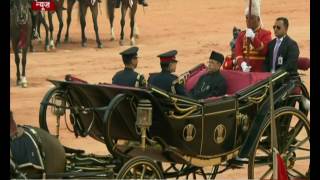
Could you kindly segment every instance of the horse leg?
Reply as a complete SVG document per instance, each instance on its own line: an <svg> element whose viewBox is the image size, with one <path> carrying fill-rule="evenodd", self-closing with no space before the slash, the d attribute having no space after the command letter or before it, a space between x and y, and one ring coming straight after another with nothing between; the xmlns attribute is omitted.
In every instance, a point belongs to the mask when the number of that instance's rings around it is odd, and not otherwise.
<svg viewBox="0 0 320 180"><path fill-rule="evenodd" d="M41 13L39 13L35 16L37 16L36 19L36 29L38 36L38 40L39 44L40 44L42 40L41 37L40 31L41 19Z"/></svg>
<svg viewBox="0 0 320 180"><path fill-rule="evenodd" d="M134 26L133 34L136 39L140 38L139 37L139 29L137 23L135 23Z"/></svg>
<svg viewBox="0 0 320 180"><path fill-rule="evenodd" d="M98 3L97 1L93 7L91 5L90 8L91 12L94 25L95 34L96 36L96 40L98 48L102 48L103 46L100 40L99 35L97 20L98 12Z"/></svg>
<svg viewBox="0 0 320 180"><path fill-rule="evenodd" d="M17 79L16 84L18 87L21 83L20 70L20 61L19 52L19 48L17 47L17 43L12 43L13 51L14 49L15 61L17 71L16 74Z"/></svg>
<svg viewBox="0 0 320 180"><path fill-rule="evenodd" d="M22 71L21 84L23 88L26 88L27 86L26 71L27 55L28 48L24 48L22 52Z"/></svg>
<svg viewBox="0 0 320 180"><path fill-rule="evenodd" d="M49 49L49 28L44 16L45 15L41 13L40 15L39 13L40 17L41 23L44 25L46 34L45 45L45 51L48 51Z"/></svg>
<svg viewBox="0 0 320 180"><path fill-rule="evenodd" d="M65 36L64 42L69 42L69 29L71 22L72 9L74 5L75 1L76 0L68 0L67 3L67 28Z"/></svg>
<svg viewBox="0 0 320 180"><path fill-rule="evenodd" d="M85 4L80 4L80 9L79 7L80 13L80 19L81 29L82 43L82 47L86 47L87 45L87 39L85 35L86 20L85 19L87 11L87 7L88 8Z"/></svg>
<svg viewBox="0 0 320 180"><path fill-rule="evenodd" d="M50 46L49 44L50 48L52 48L53 50L54 46L53 33L53 31L54 29L52 19L52 13L50 12L48 12L49 27L50 35Z"/></svg>
<svg viewBox="0 0 320 180"><path fill-rule="evenodd" d="M56 11L59 23L59 29L57 34L56 45L57 46L59 46L61 42L60 41L61 36L61 32L63 28L64 23L63 25L62 12L62 7L61 7Z"/></svg>
<svg viewBox="0 0 320 180"><path fill-rule="evenodd" d="M120 20L121 26L120 40L119 42L121 46L124 45L124 34L125 18L128 6L128 4L123 2L122 1L121 10L121 22Z"/></svg>
<svg viewBox="0 0 320 180"><path fill-rule="evenodd" d="M113 3L116 3L112 0L107 0L107 4L108 14L110 26L111 36L110 42L111 41L115 40L115 35L113 26L114 16L114 10L115 6L114 8L115 4Z"/></svg>
<svg viewBox="0 0 320 180"><path fill-rule="evenodd" d="M130 23L131 31L130 35L131 45L135 45L135 38L134 34L135 20L135 16L137 8L137 3L134 3L130 11Z"/></svg>

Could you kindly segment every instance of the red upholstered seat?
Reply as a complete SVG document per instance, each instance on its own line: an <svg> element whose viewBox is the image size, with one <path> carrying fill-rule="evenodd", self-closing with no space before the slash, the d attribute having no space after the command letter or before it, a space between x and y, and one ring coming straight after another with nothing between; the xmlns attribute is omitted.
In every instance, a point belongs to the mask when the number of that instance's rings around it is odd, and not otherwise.
<svg viewBox="0 0 320 180"><path fill-rule="evenodd" d="M255 84L267 78L272 74L268 72L252 72L248 73L239 71L225 70L221 70L221 72L222 76L226 79L227 85L227 94L231 95L232 94L236 93L236 92L244 89L251 85Z"/></svg>
<svg viewBox="0 0 320 180"><path fill-rule="evenodd" d="M242 90L246 88L251 85L255 84L271 76L271 73L267 72L255 72L247 73L239 71L227 70L221 70L220 72L225 79L227 84L227 95L232 95L238 91ZM202 70L191 76L187 79L185 86L186 91L188 92L194 87L201 76L207 72L206 69L202 69ZM206 99L206 100L217 99L220 97L211 97Z"/></svg>

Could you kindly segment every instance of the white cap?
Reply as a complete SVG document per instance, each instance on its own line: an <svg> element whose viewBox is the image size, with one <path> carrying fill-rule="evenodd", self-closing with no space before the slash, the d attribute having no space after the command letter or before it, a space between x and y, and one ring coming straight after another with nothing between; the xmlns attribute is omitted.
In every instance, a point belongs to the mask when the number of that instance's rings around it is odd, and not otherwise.
<svg viewBox="0 0 320 180"><path fill-rule="evenodd" d="M259 16L260 18L260 12L261 0L252 0L251 9L251 15ZM249 0L247 0L245 12L246 17L249 13Z"/></svg>

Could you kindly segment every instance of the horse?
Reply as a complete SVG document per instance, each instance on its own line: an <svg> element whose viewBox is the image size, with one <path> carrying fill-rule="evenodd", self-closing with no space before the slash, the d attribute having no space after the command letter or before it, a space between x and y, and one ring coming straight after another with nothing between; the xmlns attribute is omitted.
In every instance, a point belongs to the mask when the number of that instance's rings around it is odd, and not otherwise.
<svg viewBox="0 0 320 180"><path fill-rule="evenodd" d="M98 3L100 3L100 1L98 0L78 0L79 4L79 12L81 28L82 46L85 47L87 46L87 39L85 33L86 21L85 19L88 7L90 8L94 25L95 34L96 36L96 40L98 48L102 48L103 46L103 44L101 43L98 31L97 17L98 15ZM67 42L69 41L69 29L71 21L71 17L72 9L76 0L68 0L67 3L67 28L64 41Z"/></svg>
<svg viewBox="0 0 320 180"><path fill-rule="evenodd" d="M13 118L12 112L10 112L10 174L11 178L42 178L46 175L46 178L52 178L55 173L61 173L65 172L66 162L65 150L57 138L51 135L46 131L42 129L34 127L28 126L17 126Z"/></svg>
<svg viewBox="0 0 320 180"><path fill-rule="evenodd" d="M10 37L14 54L15 56L15 60L17 71L16 75L17 77L17 85L20 85L25 88L27 87L26 70L27 54L31 40L32 23L30 10L31 6L28 0L11 0L10 3ZM20 61L19 52L21 48L22 50L22 74L20 74Z"/></svg>
<svg viewBox="0 0 320 180"><path fill-rule="evenodd" d="M138 35L135 23L135 16L137 9L138 0L121 0L121 18L120 22L121 26L120 41L119 40L120 45L124 45L124 30L126 13L129 7L130 9L130 21L131 33L130 35L131 45L135 45L135 38L139 37L138 36ZM109 40L115 40L114 30L113 25L114 17L114 13L116 4L115 0L107 0L106 6L107 4L107 12L109 20L111 33L111 39Z"/></svg>

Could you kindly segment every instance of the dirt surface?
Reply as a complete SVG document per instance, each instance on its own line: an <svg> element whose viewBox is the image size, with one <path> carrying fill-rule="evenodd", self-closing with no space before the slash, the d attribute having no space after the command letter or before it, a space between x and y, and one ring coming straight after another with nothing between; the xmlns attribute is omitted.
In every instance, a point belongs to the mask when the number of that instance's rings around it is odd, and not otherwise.
<svg viewBox="0 0 320 180"><path fill-rule="evenodd" d="M229 43L232 37L232 31L233 25L245 29L244 1L238 1L228 0L224 1L212 0L148 0L150 6L144 9L139 5L136 19L139 29L139 38L136 42L140 49L139 54L140 58L137 71L143 73L147 78L149 73L159 71L159 60L156 56L161 53L173 49L179 50L177 57L179 61L176 74L179 74L191 68L197 64L206 62L212 50L220 51L225 55L230 54ZM48 52L43 52L43 44L34 41L36 52L28 54L27 73L29 88L16 87L16 69L13 53L10 57L10 74L11 100L10 105L17 123L39 126L38 117L40 102L45 94L52 86L46 79L53 79L62 80L66 74L73 74L91 83L110 82L113 75L123 67L122 61L119 52L130 46L129 35L129 22L127 17L126 26L126 41L124 46L120 46L118 41L120 32L120 10L116 10L115 29L117 41L110 42L110 31L105 9L105 3L102 2L98 19L100 36L104 45L104 49L97 49L90 10L88 11L86 32L88 39L88 46L84 49L80 44L81 40L80 25L77 12L78 4L74 7L72 24L70 30L71 43L67 44L62 43L61 46ZM288 34L297 41L300 49L300 56L310 57L310 2L298 0L268 0L262 2L261 16L264 27L271 30L275 19L280 16L288 17L290 25ZM99 154L108 153L105 145L89 138L81 138L75 139L72 133L62 132L61 138L67 145L84 149L88 152ZM247 168L239 170L229 170L217 176L218 179L247 179ZM310 72L306 71L303 79L309 89ZM55 34L58 28L56 15L54 16ZM63 13L64 21L66 18L66 12ZM64 37L65 29L62 34L62 42ZM43 28L41 37L44 37Z"/></svg>

